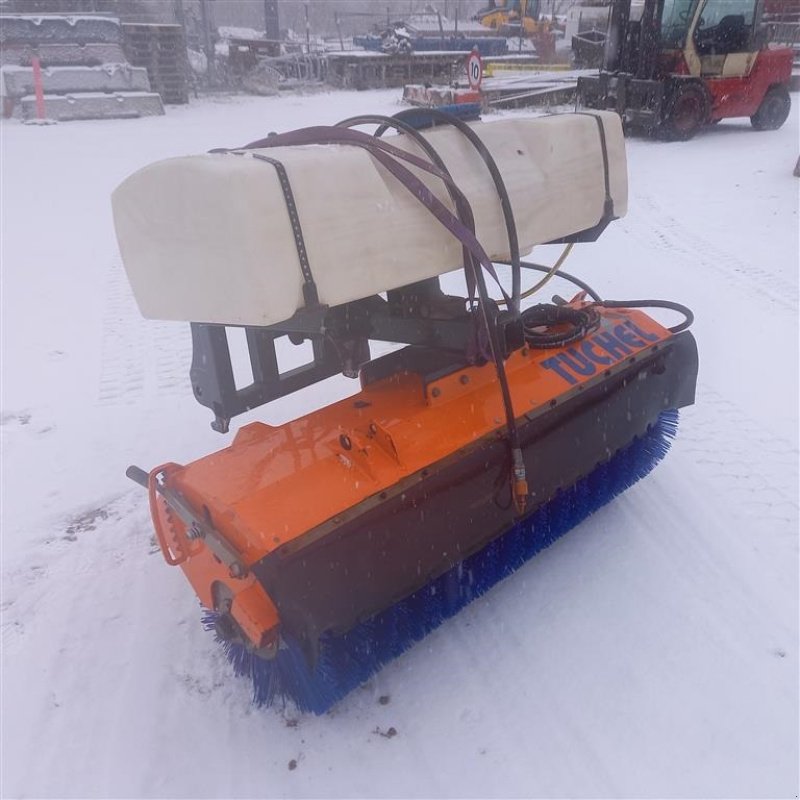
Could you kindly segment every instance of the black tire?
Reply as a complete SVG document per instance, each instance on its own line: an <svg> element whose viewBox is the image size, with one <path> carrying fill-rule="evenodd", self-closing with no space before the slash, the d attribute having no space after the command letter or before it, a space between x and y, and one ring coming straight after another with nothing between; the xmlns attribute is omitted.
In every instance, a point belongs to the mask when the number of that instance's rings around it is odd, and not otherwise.
<svg viewBox="0 0 800 800"><path fill-rule="evenodd" d="M782 126L788 117L791 109L791 100L787 87L783 85L774 85L767 91L756 113L750 117L753 128L760 131L769 130L776 130Z"/></svg>
<svg viewBox="0 0 800 800"><path fill-rule="evenodd" d="M685 141L691 139L708 120L710 105L707 93L702 85L695 82L689 83L676 83L671 93L664 112L662 122L658 130L660 137L670 141Z"/></svg>

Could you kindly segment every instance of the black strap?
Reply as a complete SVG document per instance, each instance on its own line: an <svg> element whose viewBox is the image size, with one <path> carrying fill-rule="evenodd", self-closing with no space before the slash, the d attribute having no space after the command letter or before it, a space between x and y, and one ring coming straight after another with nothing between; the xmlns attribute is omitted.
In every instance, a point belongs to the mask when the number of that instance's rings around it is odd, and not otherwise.
<svg viewBox="0 0 800 800"><path fill-rule="evenodd" d="M304 304L306 308L319 306L319 300L317 288L310 266L299 216L288 175L285 166L278 160L259 153L249 153L256 160L267 162L275 168L284 198L294 238L302 276L304 281L303 288ZM219 148L209 152L214 153L232 153L236 155L246 155L242 150L231 150Z"/></svg>
<svg viewBox="0 0 800 800"><path fill-rule="evenodd" d="M521 283L520 255L516 225L508 193L502 176L491 153L480 138L466 122L450 114L434 108L416 109L400 111L393 118L403 120L422 112L426 113L432 121L434 128L439 124L452 125L465 137L481 157L489 171L499 198L507 232L510 260L512 267L512 286L511 299L505 292L492 266L491 274L499 286L508 305L509 310L518 314L520 301ZM381 135L385 126L376 130L376 135Z"/></svg>
<svg viewBox="0 0 800 800"><path fill-rule="evenodd" d="M599 115L590 112L582 111L578 111L577 114L594 118L598 128L603 162L605 198L603 215L601 222L606 218L611 218L614 214L614 206L610 186L610 169L608 151L604 125Z"/></svg>
<svg viewBox="0 0 800 800"><path fill-rule="evenodd" d="M433 165L450 178L450 174L445 164L435 149L423 135L418 130L396 116L390 117L379 115L363 115L356 117L352 117L338 123L337 127L351 128L356 125L369 124L375 124L379 126L373 135L378 138L390 127L401 133L409 135L425 153ZM459 220L474 233L475 227L471 209L467 203L454 191L454 186L452 182L444 184L456 209ZM465 280L467 285L470 305L475 295L475 280L474 276L477 266L474 262L474 257L465 244L461 243L464 262Z"/></svg>
<svg viewBox="0 0 800 800"><path fill-rule="evenodd" d="M274 166L282 189L293 233L302 275L304 280L303 291L306 308L320 305L317 289L311 270L305 245L297 208L285 166L279 160L257 153L252 153L252 158L269 163Z"/></svg>
<svg viewBox="0 0 800 800"><path fill-rule="evenodd" d="M413 195L417 201L424 205L445 228L467 248L481 266L492 275L495 271L488 256L473 232L474 224L469 203L461 191L453 182L451 177L426 160L391 145L380 139L349 128L317 126L271 136L245 145L244 150L260 149L270 147L315 144L343 144L361 147L366 150L399 181L400 185ZM469 212L469 225L465 226L411 170L400 162L405 162L437 177L450 187L463 205L464 210Z"/></svg>

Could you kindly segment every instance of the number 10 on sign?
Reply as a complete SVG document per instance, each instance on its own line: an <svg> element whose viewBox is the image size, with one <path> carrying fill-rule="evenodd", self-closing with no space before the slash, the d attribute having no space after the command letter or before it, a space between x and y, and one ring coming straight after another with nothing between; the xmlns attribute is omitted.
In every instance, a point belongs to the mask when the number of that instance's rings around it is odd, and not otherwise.
<svg viewBox="0 0 800 800"><path fill-rule="evenodd" d="M480 88L482 77L482 61L477 49L472 51L467 60L467 72L469 85L471 89L476 90Z"/></svg>

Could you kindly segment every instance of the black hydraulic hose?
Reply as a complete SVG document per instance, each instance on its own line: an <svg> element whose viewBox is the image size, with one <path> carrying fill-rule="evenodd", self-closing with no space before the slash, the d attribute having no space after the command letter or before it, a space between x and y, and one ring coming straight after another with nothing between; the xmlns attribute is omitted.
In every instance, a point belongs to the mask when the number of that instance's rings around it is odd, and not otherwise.
<svg viewBox="0 0 800 800"><path fill-rule="evenodd" d="M390 127L411 137L425 152L434 164L441 170L449 173L445 164L436 150L418 130L398 117L391 117L383 115L371 114L351 117L336 123L336 127L350 127L373 124L379 126L373 135L378 137Z"/></svg>
<svg viewBox="0 0 800 800"><path fill-rule="evenodd" d="M602 301L600 297L591 286L575 276L569 273L559 270L555 276L563 278L577 286L587 293L595 302L601 303ZM520 261L521 268L529 269L544 273L549 273L552 268L547 266L525 261ZM507 264L508 262L501 261L495 263Z"/></svg>
<svg viewBox="0 0 800 800"><path fill-rule="evenodd" d="M362 147L367 150L386 168L461 242L497 281L493 265L475 236L474 221L469 229L459 222L454 226L456 219L423 182L399 162L403 161L435 176L442 180L450 192L457 194L472 220L472 212L468 201L447 171L443 170L419 157L394 146L376 136L372 136L347 128L336 126L312 126L281 134L271 133L265 138L251 142L234 150L239 151L288 145L319 144L344 144ZM508 296L500 285L504 299L510 304ZM394 157L391 161L386 156ZM369 145L370 140L375 147Z"/></svg>
<svg viewBox="0 0 800 800"><path fill-rule="evenodd" d="M418 130L400 119L381 115L362 115L348 118L337 123L337 127L350 127L373 124L379 126L373 136L378 137L380 133L390 127L411 137L420 147L430 159L432 163L444 173L450 175L446 165L436 150ZM466 199L454 190L454 184L446 183L445 185L462 223L475 233L474 219L469 204L462 202ZM462 245L465 272L469 269L474 259L472 254L466 246Z"/></svg>
<svg viewBox="0 0 800 800"><path fill-rule="evenodd" d="M694 314L687 306L673 301L650 299L645 300L618 301L602 301L598 304L604 307L611 308L662 308L676 311L680 313L685 317L684 321L674 326L666 328L672 333L676 334L688 329L692 324L694 320Z"/></svg>
<svg viewBox="0 0 800 800"><path fill-rule="evenodd" d="M490 300L483 270L464 244L465 268L471 269L478 293L478 307L487 336L490 352L500 386L507 427L512 460L512 495L519 511L524 510L527 487L526 475L517 425L496 328L488 316L488 307ZM449 171L436 150L417 130L407 124L397 115L393 117L383 117L379 115L367 115L347 119L337 124L342 127L364 124L380 124L374 135L378 137L389 127L401 130L417 142L435 165L451 179ZM454 189L455 185L447 182L448 191L455 204L462 222L462 212L468 212L471 229L474 233L474 221L469 204L465 197Z"/></svg>
<svg viewBox="0 0 800 800"><path fill-rule="evenodd" d="M600 325L600 315L595 305L591 304L578 308L568 305L540 304L531 307L522 312L521 317L524 338L528 346L537 349L545 349L555 347L563 347L573 342L583 339Z"/></svg>
<svg viewBox="0 0 800 800"><path fill-rule="evenodd" d="M378 160L399 182L408 191L438 219L440 223L468 249L473 257L470 262L480 300L478 304L488 336L488 342L497 373L507 417L508 436L511 447L512 467L512 491L517 509L521 514L526 506L528 491L524 462L503 361L496 330L488 315L489 297L481 267L492 273L494 269L491 261L472 230L455 217L431 191L402 161L412 165L439 178L457 194L464 204L463 209L471 214L468 201L449 175L423 159L393 146L376 137L346 128L317 126L276 135L252 142L239 149L244 150L308 144L344 144L363 148Z"/></svg>
<svg viewBox="0 0 800 800"><path fill-rule="evenodd" d="M574 284L584 291L600 306L610 308L662 308L676 311L684 316L684 321L674 326L666 328L672 333L676 334L688 329L694 323L694 315L691 309L684 305L673 301L652 299L627 301L621 300L603 300L591 286L575 276L559 270L558 276ZM545 273L549 272L551 268L531 262L520 262L522 267ZM508 262L495 262L504 264Z"/></svg>
<svg viewBox="0 0 800 800"><path fill-rule="evenodd" d="M437 177L457 195L472 219L472 213L467 199L449 175L424 159L396 147L378 138L347 128L317 126L301 129L283 134L273 135L246 145L239 150L311 144L342 144L360 147L366 150L399 181L401 185L432 213L441 224L465 246L469 249L476 260L491 274L496 274L491 261L475 235L474 228L466 227L411 170L401 162L405 162Z"/></svg>
<svg viewBox="0 0 800 800"><path fill-rule="evenodd" d="M446 164L436 150L418 129L405 122L406 117L420 111L435 112L441 117L455 124L464 125L461 121L434 109L408 109L390 117L382 115L364 115L350 118L338 123L336 127L350 127L363 124L374 124L378 126L373 135L379 139L390 127L410 136L423 150L437 167L452 179ZM513 215L502 178L490 154L481 141L470 128L465 126L467 138L485 151L486 156L491 162L490 171L494 168L493 179L496 173L495 186L499 182L498 193L504 194L507 201L503 208L507 229L510 225L509 239L510 255L519 259L519 251ZM495 273L490 271L509 307L513 307L514 281L512 272L512 297L509 298ZM448 183L447 190L457 208L459 200ZM471 231L475 233L475 228L471 208L467 202L471 223ZM453 181L452 187L457 186ZM467 199L462 195L462 199Z"/></svg>
<svg viewBox="0 0 800 800"><path fill-rule="evenodd" d="M417 116L422 111L427 113L431 119L456 128L472 145L479 154L489 170L499 198L506 228L509 246L510 262L512 269L512 288L509 309L515 316L519 314L520 309L521 281L520 254L517 230L509 195L501 173L491 153L480 138L463 120L436 109L407 109L394 115L393 119L402 120L410 116ZM380 136L385 128L378 128L376 135Z"/></svg>

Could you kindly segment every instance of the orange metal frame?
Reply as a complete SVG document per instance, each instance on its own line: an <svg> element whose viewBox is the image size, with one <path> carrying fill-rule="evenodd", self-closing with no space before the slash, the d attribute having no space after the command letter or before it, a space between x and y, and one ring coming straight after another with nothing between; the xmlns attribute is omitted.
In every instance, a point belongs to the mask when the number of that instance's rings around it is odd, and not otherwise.
<svg viewBox="0 0 800 800"><path fill-rule="evenodd" d="M439 461L489 436L502 436L505 428L503 404L492 364L466 367L424 386L419 374L400 373L366 386L354 396L277 427L258 422L242 427L229 447L185 466L169 464L154 469L150 476L151 509L158 539L167 562L181 566L203 604L213 609L216 584L223 584L232 600L231 614L257 648L275 641L280 622L276 608L251 572L236 578L201 540L188 538L186 528L155 490L159 477L202 516L206 516L249 567L274 550L371 498L378 498L401 481L415 475L424 480L427 471ZM673 334L639 310L601 309L601 328L582 341L565 348L516 350L505 363L515 416L540 414L662 345Z"/></svg>

